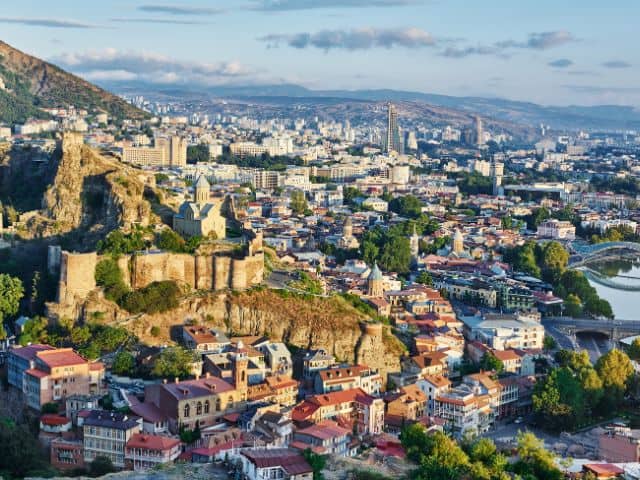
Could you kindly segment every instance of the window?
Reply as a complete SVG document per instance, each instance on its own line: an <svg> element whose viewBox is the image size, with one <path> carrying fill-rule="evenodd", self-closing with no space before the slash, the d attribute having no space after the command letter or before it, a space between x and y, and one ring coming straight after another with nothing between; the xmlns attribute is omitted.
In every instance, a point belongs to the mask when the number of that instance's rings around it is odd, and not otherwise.
<svg viewBox="0 0 640 480"><path fill-rule="evenodd" d="M204 413L207 414L210 412L210 404L209 400L206 400L204 403Z"/></svg>
<svg viewBox="0 0 640 480"><path fill-rule="evenodd" d="M202 415L202 403L200 402L197 403L196 411L196 415Z"/></svg>
<svg viewBox="0 0 640 480"><path fill-rule="evenodd" d="M183 417L188 418L190 415L190 407L187 403L184 407Z"/></svg>
<svg viewBox="0 0 640 480"><path fill-rule="evenodd" d="M221 399L218 397L216 400L216 411L218 411L218 413L221 409Z"/></svg>

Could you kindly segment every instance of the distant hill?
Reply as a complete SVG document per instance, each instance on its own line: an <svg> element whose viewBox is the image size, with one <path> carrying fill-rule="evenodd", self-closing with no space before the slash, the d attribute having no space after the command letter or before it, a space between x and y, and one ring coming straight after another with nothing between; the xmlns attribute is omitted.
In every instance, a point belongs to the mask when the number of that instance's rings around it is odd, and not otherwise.
<svg viewBox="0 0 640 480"><path fill-rule="evenodd" d="M0 123L14 124L23 122L29 118L47 118L48 115L38 108L75 106L93 112L104 111L114 118L123 118L142 119L149 115L101 88L38 58L25 54L0 40L0 76L6 85L6 90L0 90Z"/></svg>
<svg viewBox="0 0 640 480"><path fill-rule="evenodd" d="M162 86L145 83L114 82L109 85L114 91L145 94L155 93L176 98L188 98L206 95L226 98L264 100L272 102L277 98L281 98L280 103L286 103L288 99L307 99L325 103L329 100L348 100L372 102L417 102L470 115L477 114L499 121L534 127L542 123L549 125L556 129L577 129L636 130L640 129L640 109L630 106L610 105L588 106L546 106L533 103L499 98L469 97L459 97L411 91L404 91L388 89L364 90L313 90L294 84L207 87L195 85Z"/></svg>

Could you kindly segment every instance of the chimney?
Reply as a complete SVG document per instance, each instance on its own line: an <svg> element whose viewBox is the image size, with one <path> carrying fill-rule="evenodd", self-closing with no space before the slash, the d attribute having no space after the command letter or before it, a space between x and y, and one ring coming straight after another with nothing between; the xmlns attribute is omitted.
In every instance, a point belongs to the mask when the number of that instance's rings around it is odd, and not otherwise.
<svg viewBox="0 0 640 480"><path fill-rule="evenodd" d="M200 378L200 374L195 374L195 380L199 380Z"/></svg>
<svg viewBox="0 0 640 480"><path fill-rule="evenodd" d="M208 378L206 379L210 378L210 372L206 372L205 374L205 378Z"/></svg>
<svg viewBox="0 0 640 480"><path fill-rule="evenodd" d="M164 379L163 380L163 384L167 385L166 384L168 383L166 378Z"/></svg>
<svg viewBox="0 0 640 480"><path fill-rule="evenodd" d="M175 377L174 381L177 385L180 381L179 377Z"/></svg>

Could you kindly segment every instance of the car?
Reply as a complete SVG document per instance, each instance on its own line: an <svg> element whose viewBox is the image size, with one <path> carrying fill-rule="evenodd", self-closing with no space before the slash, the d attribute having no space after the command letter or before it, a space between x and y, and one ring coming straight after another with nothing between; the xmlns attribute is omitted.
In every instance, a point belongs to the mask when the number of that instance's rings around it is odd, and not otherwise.
<svg viewBox="0 0 640 480"><path fill-rule="evenodd" d="M521 417L517 417L514 421L515 424L521 424L523 422L523 418Z"/></svg>

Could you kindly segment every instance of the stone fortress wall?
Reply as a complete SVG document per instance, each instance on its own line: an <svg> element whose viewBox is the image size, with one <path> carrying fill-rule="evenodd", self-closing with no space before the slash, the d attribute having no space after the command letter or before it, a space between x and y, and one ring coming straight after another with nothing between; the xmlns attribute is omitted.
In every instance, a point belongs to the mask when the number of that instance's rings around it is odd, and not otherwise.
<svg viewBox="0 0 640 480"><path fill-rule="evenodd" d="M196 290L221 290L227 288L243 290L262 283L264 276L264 253L262 249L262 237L260 233L248 240L244 254L226 251L218 252L209 255L183 254L159 251L142 252L132 255L123 255L117 260L125 282L130 288L137 289L143 288L153 282L171 280L186 285ZM49 247L49 270L56 270L59 266L58 304L73 304L77 298L83 299L96 288L95 277L96 264L102 259L96 252L80 253L61 251L59 247Z"/></svg>

